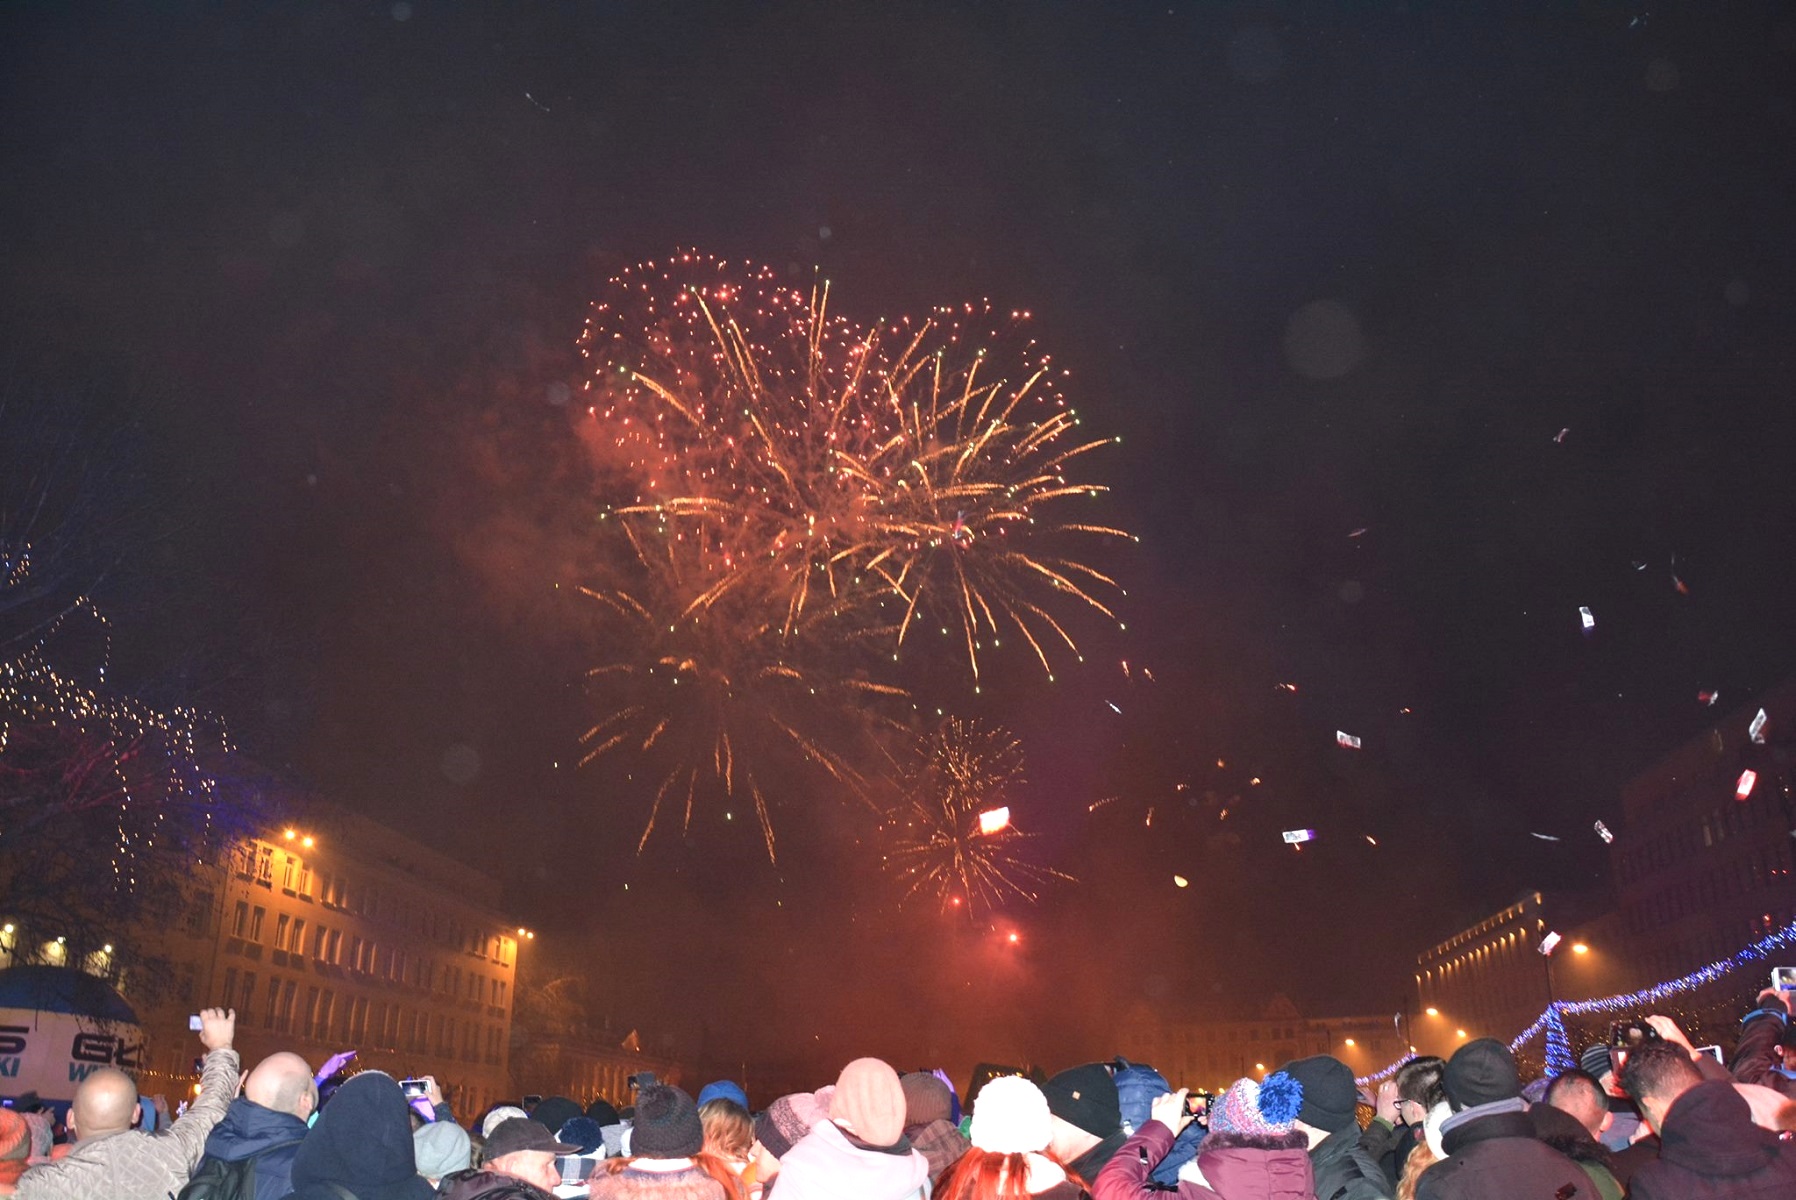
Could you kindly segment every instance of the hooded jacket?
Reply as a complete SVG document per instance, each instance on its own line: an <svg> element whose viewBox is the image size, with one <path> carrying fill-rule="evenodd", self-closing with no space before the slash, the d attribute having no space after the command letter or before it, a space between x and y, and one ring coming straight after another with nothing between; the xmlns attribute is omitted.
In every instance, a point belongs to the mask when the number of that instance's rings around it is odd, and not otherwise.
<svg viewBox="0 0 1796 1200"><path fill-rule="evenodd" d="M1360 1149L1360 1128L1351 1121L1347 1126L1331 1134L1307 1152L1313 1169L1316 1200L1388 1200L1393 1193L1380 1166Z"/></svg>
<svg viewBox="0 0 1796 1200"><path fill-rule="evenodd" d="M1699 1200L1716 1196L1732 1200L1768 1200L1796 1196L1796 1144L1781 1140L1776 1134L1753 1125L1746 1100L1728 1083L1708 1082L1690 1088L1672 1103L1662 1124L1660 1158L1639 1168L1632 1181L1629 1196L1638 1200Z"/></svg>
<svg viewBox="0 0 1796 1200"><path fill-rule="evenodd" d="M911 1200L928 1195L928 1161L905 1140L890 1148L870 1147L852 1140L834 1121L822 1120L781 1158L774 1191L779 1200Z"/></svg>
<svg viewBox="0 0 1796 1200"><path fill-rule="evenodd" d="M1313 1173L1305 1135L1294 1133L1285 1138L1245 1138L1229 1134L1211 1134L1201 1144L1194 1164L1204 1183L1180 1176L1175 1193L1182 1200L1314 1200ZM1099 1173L1091 1191L1095 1200L1146 1200L1171 1194L1152 1188L1152 1171L1176 1142L1170 1127L1151 1119L1135 1134Z"/></svg>
<svg viewBox="0 0 1796 1200"><path fill-rule="evenodd" d="M380 1071L366 1071L343 1083L321 1110L317 1122L294 1156L291 1169L294 1200L343 1200L330 1184L348 1191L358 1200L431 1200L435 1192L417 1172L407 1102L397 1081Z"/></svg>
<svg viewBox="0 0 1796 1200"><path fill-rule="evenodd" d="M1532 1121L1517 1099L1465 1109L1443 1127L1441 1141L1448 1158L1429 1167L1419 1178L1416 1200L1547 1200L1560 1196L1581 1200L1598 1195L1594 1183L1577 1163L1537 1139Z"/></svg>
<svg viewBox="0 0 1796 1200"><path fill-rule="evenodd" d="M282 1200L291 1190L291 1166L300 1142L308 1133L307 1123L294 1115L272 1110L240 1096L232 1100L223 1119L207 1136L201 1169L209 1159L232 1163L255 1157L255 1200Z"/></svg>

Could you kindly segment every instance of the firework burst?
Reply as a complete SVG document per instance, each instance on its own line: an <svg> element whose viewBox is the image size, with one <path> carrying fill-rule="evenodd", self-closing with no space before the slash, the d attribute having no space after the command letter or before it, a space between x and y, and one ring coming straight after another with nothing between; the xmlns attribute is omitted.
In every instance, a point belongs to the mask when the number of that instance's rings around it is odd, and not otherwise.
<svg viewBox="0 0 1796 1200"><path fill-rule="evenodd" d="M914 762L900 776L905 799L887 819L889 843L885 866L906 887L902 901L922 893L936 898L943 912L963 905L970 916L982 908L996 908L1007 900L1037 901L1041 887L1054 880L1072 881L1074 877L1033 862L1019 853L1021 844L1036 836L1019 831L1003 811L1024 781L1022 754L1018 740L1003 730L950 718L938 731L918 741Z"/></svg>
<svg viewBox="0 0 1796 1200"><path fill-rule="evenodd" d="M1064 377L1021 331L1028 314L1000 316L981 304L862 328L830 314L827 284L804 293L778 285L769 271L746 271L705 256L685 255L621 274L587 321L580 346L590 365L586 437L608 463L622 496L613 510L620 523L676 530L703 550L706 582L689 600L695 612L737 593L763 596L788 633L816 609L877 613L896 655L913 629L926 620L954 630L976 685L983 653L1014 630L1051 677L1051 647L1078 653L1061 609L1068 600L1113 619L1114 580L1077 556L1080 539L1129 537L1117 529L1077 518L1077 507L1106 489L1067 477L1075 463L1113 439L1084 439L1058 385Z"/></svg>

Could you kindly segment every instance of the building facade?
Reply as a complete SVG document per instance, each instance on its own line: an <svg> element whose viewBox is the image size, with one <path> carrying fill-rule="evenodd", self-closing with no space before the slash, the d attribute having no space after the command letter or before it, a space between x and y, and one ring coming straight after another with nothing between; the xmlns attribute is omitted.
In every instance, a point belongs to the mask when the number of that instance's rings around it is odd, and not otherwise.
<svg viewBox="0 0 1796 1200"><path fill-rule="evenodd" d="M160 956L178 964L179 981L142 1014L147 1041L143 1069L145 1092L189 1087L196 1050L185 1018L201 1005L236 1009L239 1048L248 1064L278 1049L297 1051L316 1065L338 1051L354 1049L356 1067L381 1069L398 1077L434 1074L458 1113L468 1117L513 1093L509 1070L511 1023L522 931L500 914L497 882L370 820L316 807L306 819L240 841L223 864L190 880L191 904L181 926L143 933ZM130 999L130 974L125 972L122 988Z"/></svg>
<svg viewBox="0 0 1796 1200"><path fill-rule="evenodd" d="M1358 1074L1367 1074L1405 1055L1407 1047L1400 1029L1400 1013L1339 1017L1305 1017L1285 995L1275 996L1257 1016L1240 1019L1191 1018L1169 1020L1144 1007L1130 1014L1118 1038L1124 1057L1154 1066L1172 1086L1219 1092L1241 1077L1260 1078L1289 1060L1327 1053L1347 1063Z"/></svg>

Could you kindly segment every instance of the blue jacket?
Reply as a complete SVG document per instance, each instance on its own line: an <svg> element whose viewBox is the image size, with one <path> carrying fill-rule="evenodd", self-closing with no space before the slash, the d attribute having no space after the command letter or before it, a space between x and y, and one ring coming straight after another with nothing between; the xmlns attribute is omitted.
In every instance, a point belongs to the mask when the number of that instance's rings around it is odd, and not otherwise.
<svg viewBox="0 0 1796 1200"><path fill-rule="evenodd" d="M281 1200L292 1190L290 1180L291 1166L300 1141L309 1132L306 1123L296 1116L275 1111L240 1097L232 1100L223 1119L208 1135L202 1165L213 1158L231 1163L262 1154L256 1164L256 1200Z"/></svg>

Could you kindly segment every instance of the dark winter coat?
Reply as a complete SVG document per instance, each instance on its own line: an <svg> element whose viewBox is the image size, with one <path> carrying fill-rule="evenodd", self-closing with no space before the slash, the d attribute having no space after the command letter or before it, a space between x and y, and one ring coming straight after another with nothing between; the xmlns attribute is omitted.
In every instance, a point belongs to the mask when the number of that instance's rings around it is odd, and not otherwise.
<svg viewBox="0 0 1796 1200"><path fill-rule="evenodd" d="M1158 1197L1175 1195L1180 1200L1313 1200L1315 1194L1306 1137L1300 1133L1261 1139L1218 1133L1205 1137L1195 1161L1208 1186L1181 1178L1174 1192L1154 1191L1150 1182L1154 1167L1170 1152L1175 1140L1169 1127L1151 1119L1128 1141L1099 1174L1092 1189L1093 1200L1154 1200Z"/></svg>
<svg viewBox="0 0 1796 1200"><path fill-rule="evenodd" d="M211 1161L236 1162L255 1157L255 1200L283 1200L291 1190L291 1166L301 1141L308 1133L306 1122L293 1115L272 1110L240 1096L232 1100L223 1119L208 1134L200 1169Z"/></svg>
<svg viewBox="0 0 1796 1200"><path fill-rule="evenodd" d="M1441 1145L1449 1157L1427 1169L1419 1178L1416 1200L1594 1200L1597 1189L1580 1165L1536 1139L1533 1125L1524 1111L1494 1113L1469 1120L1443 1133Z"/></svg>
<svg viewBox="0 0 1796 1200"><path fill-rule="evenodd" d="M1384 1175L1387 1186L1394 1192L1409 1154L1423 1139L1420 1125L1394 1124L1382 1118L1375 1118L1360 1134L1359 1150L1362 1159L1377 1163Z"/></svg>
<svg viewBox="0 0 1796 1200"><path fill-rule="evenodd" d="M482 1200L487 1197L502 1197L506 1200L552 1200L552 1194L511 1176L491 1171L470 1169L444 1177L439 1184L438 1195L446 1200Z"/></svg>
<svg viewBox="0 0 1796 1200"><path fill-rule="evenodd" d="M1732 1060L1729 1065L1733 1078L1738 1082L1758 1084L1772 1088L1789 1097L1796 1098L1796 1074L1779 1065L1775 1052L1791 1019L1781 1000L1767 998L1762 1005L1744 1018L1741 1032Z"/></svg>
<svg viewBox="0 0 1796 1200"><path fill-rule="evenodd" d="M1377 1164L1363 1154L1359 1146L1361 1132L1356 1124L1350 1124L1343 1129L1330 1134L1309 1151L1317 1200L1388 1200L1394 1193Z"/></svg>
<svg viewBox="0 0 1796 1200"><path fill-rule="evenodd" d="M1708 1197L1729 1200L1785 1200L1796 1195L1796 1145L1752 1124L1749 1106L1731 1084L1707 1081L1688 1090L1675 1100L1665 1115L1659 1159L1640 1168L1634 1175L1629 1196L1638 1200L1703 1200Z"/></svg>
<svg viewBox="0 0 1796 1200"><path fill-rule="evenodd" d="M1087 1186L1091 1185L1101 1171L1129 1139L1128 1135L1119 1130L1070 1163L1066 1164L1067 1170Z"/></svg>
<svg viewBox="0 0 1796 1200"><path fill-rule="evenodd" d="M354 1076L338 1088L321 1110L318 1120L294 1156L291 1172L295 1200L341 1200L337 1187L346 1190L359 1200L431 1200L435 1193L426 1180L417 1175L407 1102L397 1081L382 1072L368 1071Z"/></svg>

